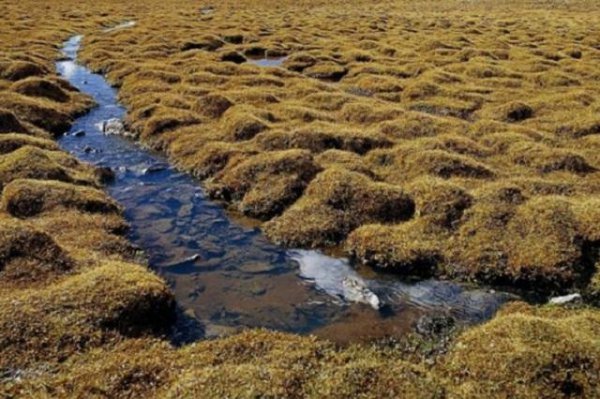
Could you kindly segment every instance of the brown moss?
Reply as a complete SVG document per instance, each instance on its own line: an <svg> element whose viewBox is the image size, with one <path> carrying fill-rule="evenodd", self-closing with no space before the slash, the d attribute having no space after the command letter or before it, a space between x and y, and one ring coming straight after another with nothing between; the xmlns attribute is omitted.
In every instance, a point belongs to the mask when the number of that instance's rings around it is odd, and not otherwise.
<svg viewBox="0 0 600 399"><path fill-rule="evenodd" d="M600 394L600 383L597 377L600 370L600 345L597 336L600 326L599 312L587 309L570 310L553 307L536 308L518 303L505 309L492 321L480 327L475 328L461 335L444 361L439 365L438 370L457 384L450 389L453 397L473 398L488 397L558 398L575 397L593 397Z"/></svg>
<svg viewBox="0 0 600 399"><path fill-rule="evenodd" d="M58 102L67 102L70 98L66 91L61 87L55 83L47 79L33 77L18 82L12 85L11 89L16 92L28 96L46 98Z"/></svg>
<svg viewBox="0 0 600 399"><path fill-rule="evenodd" d="M93 188L76 186L71 184L51 181L44 181L19 179L13 181L4 187L2 194L1 208L16 217L29 217L52 210L58 207L72 208L89 213L114 213L119 212L119 206L101 191Z"/></svg>
<svg viewBox="0 0 600 399"><path fill-rule="evenodd" d="M541 144L529 143L519 143L510 147L509 151L514 162L535 168L542 173L548 173L556 171L564 171L584 175L590 173L595 172L596 168L591 165L582 155L570 150L550 148Z"/></svg>
<svg viewBox="0 0 600 399"><path fill-rule="evenodd" d="M378 397L390 393L418 398L443 397L445 390L441 381L421 366L411 364L388 351L373 348L353 347L346 349L336 349L332 344L317 341L313 338L258 330L246 332L220 340L207 341L176 351L164 344L151 340L129 340L109 349L90 351L87 356L76 356L61 366L59 375L42 375L35 380L18 383L11 392L35 392L37 396L51 392L61 397L84 397L99 391L111 396L129 396L166 397L199 396L214 398L231 395L237 397L271 396L276 397L345 397L352 394L361 397Z"/></svg>
<svg viewBox="0 0 600 399"><path fill-rule="evenodd" d="M443 133L455 129L456 123L438 117L412 112L405 114L403 117L381 123L380 128L381 132L390 136L402 139L411 139L421 137L428 137Z"/></svg>
<svg viewBox="0 0 600 399"><path fill-rule="evenodd" d="M525 285L527 289L578 290L590 301L598 282L595 268L599 221L595 198L600 190L597 173L598 93L596 22L599 4L588 1L530 3L506 2L369 2L333 3L282 0L276 6L258 1L223 1L208 8L184 1L166 2L88 3L84 10L72 0L43 4L25 0L3 4L5 29L0 34L0 104L13 115L0 114L0 132L48 137L44 132L86 108L82 96L48 74L68 31L86 34L81 59L116 83L134 129L157 134L140 138L166 151L182 167L206 177L226 167L228 174L260 153L264 160L273 155L263 149L302 146L316 167L342 171L316 187L329 197L324 198L308 190L283 214L299 228L279 224L281 240L311 238L316 242L339 242L353 224L359 224L346 241L350 251L377 265L389 265L406 274L454 273L458 277ZM59 207L38 214L26 221L48 235L76 264L68 273L22 290L6 284L0 299L1 395L23 397L156 396L387 397L596 397L598 393L597 311L590 309L535 309L521 306L462 336L447 357L418 364L396 352L354 347L342 350L310 339L257 331L176 350L153 339L129 340L119 325L152 324L122 315L138 299L165 292L162 283L153 284L144 268L132 274L129 264L97 267L100 261L125 256L126 242L112 234L125 229L118 214L95 214ZM28 145L48 150L42 144L9 135L0 164L12 167L3 179L53 168L55 163L78 182L93 184L92 173L66 157L33 155L31 164L10 158ZM284 198L297 177L290 171L261 175L241 199L259 214L273 208L272 198ZM376 212L375 221L361 219L375 208L386 209L384 197L406 191L415 203L415 213L389 222ZM62 102L12 90L34 75L61 88L71 100ZM225 53L246 51L251 56L291 55L278 69L218 61ZM205 95L225 97L236 106L217 107L206 114L194 104ZM294 132L313 129L315 120L332 124L326 135L292 137ZM326 77L329 68L348 71L336 85L306 76ZM136 26L107 33L98 28L135 18ZM341 137L351 137L365 157L358 155ZM382 135L390 144L363 147L369 138L380 144ZM329 137L347 144L328 146ZM357 204L357 198L368 204L364 211ZM151 302L163 315L161 301Z"/></svg>
<svg viewBox="0 0 600 399"><path fill-rule="evenodd" d="M93 184L92 169L79 164L75 159L61 152L44 150L39 148L27 145L0 157L0 185L3 186L16 179L24 178L27 179L45 179L56 180L66 182L77 182L89 184Z"/></svg>
<svg viewBox="0 0 600 399"><path fill-rule="evenodd" d="M30 285L41 282L68 272L73 268L73 262L70 258L54 241L50 236L14 219L2 216L0 220L0 280L9 287Z"/></svg>
<svg viewBox="0 0 600 399"><path fill-rule="evenodd" d="M388 139L381 135L364 133L357 130L341 129L335 125L319 124L315 124L304 128L287 132L277 131L269 131L262 133L255 138L260 147L266 150L276 150L296 148L307 149L314 153L319 153L329 149L336 149L363 154L375 148L388 147L392 144Z"/></svg>
<svg viewBox="0 0 600 399"><path fill-rule="evenodd" d="M173 316L173 299L163 281L140 266L115 262L108 262L87 272L75 275L42 289L32 290L25 289L0 298L0 313L11 316L0 319L0 345L2 352L0 367L5 368L26 367L36 361L60 360L87 347L97 347L120 335L135 336L152 332L164 332Z"/></svg>
<svg viewBox="0 0 600 399"><path fill-rule="evenodd" d="M156 113L145 122L141 135L148 140L154 140L158 136L168 131L181 127L192 125L198 123L199 121L195 115L187 111L169 108L160 113Z"/></svg>
<svg viewBox="0 0 600 399"><path fill-rule="evenodd" d="M315 157L315 161L324 169L334 167L364 174L374 180L380 180L371 170L362 157L357 154L352 152L333 149L324 151L324 152Z"/></svg>
<svg viewBox="0 0 600 399"><path fill-rule="evenodd" d="M20 133L27 133L27 130L21 123L12 111L6 109L0 108L0 133L7 133L11 132Z"/></svg>
<svg viewBox="0 0 600 399"><path fill-rule="evenodd" d="M55 135L63 134L70 128L72 121L71 117L66 113L60 110L52 103L42 100L17 94L11 94L0 92L0 102L9 110L15 114L19 115L19 119L25 121L50 132ZM12 131L23 132L23 129L19 130L10 129Z"/></svg>
<svg viewBox="0 0 600 399"><path fill-rule="evenodd" d="M310 54L301 52L296 53L292 54L285 60L283 65L288 69L297 72L301 72L305 69L314 65L317 63L317 59Z"/></svg>
<svg viewBox="0 0 600 399"><path fill-rule="evenodd" d="M342 79L347 73L347 69L339 64L331 62L321 62L303 69L303 73L310 77L318 79L327 80L336 82Z"/></svg>
<svg viewBox="0 0 600 399"><path fill-rule="evenodd" d="M327 368L321 372L309 388L309 396L330 398L339 397L410 397L414 398L425 397L443 397L445 390L441 383L423 367L413 365L403 361L394 361L374 359L365 359L361 358L350 360L337 367Z"/></svg>
<svg viewBox="0 0 600 399"><path fill-rule="evenodd" d="M271 239L288 246L309 246L330 245L340 242L348 233L362 224L376 222L395 222L410 218L414 211L414 203L399 187L370 181L365 175L336 168L331 168L321 173L311 182L302 198L282 215L265 224L265 232Z"/></svg>
<svg viewBox="0 0 600 399"><path fill-rule="evenodd" d="M47 150L58 150L58 146L52 141L22 134L12 133L0 135L0 155L5 155L18 149L25 146L32 146Z"/></svg>
<svg viewBox="0 0 600 399"><path fill-rule="evenodd" d="M229 140L234 141L242 141L251 139L259 133L265 130L268 126L264 121L250 113L236 108L237 107L231 107L223 116L223 130Z"/></svg>
<svg viewBox="0 0 600 399"><path fill-rule="evenodd" d="M180 48L182 51L199 50L214 51L218 49L223 46L224 42L217 37L211 35L207 35L200 39L192 41L188 41L182 44Z"/></svg>
<svg viewBox="0 0 600 399"><path fill-rule="evenodd" d="M560 135L575 138L583 137L593 135L600 134L600 120L596 118L581 118L562 125L557 127L556 131Z"/></svg>
<svg viewBox="0 0 600 399"><path fill-rule="evenodd" d="M399 109L392 107L376 107L372 104L346 103L342 109L342 115L345 120L352 123L369 124L377 123L394 119L399 117L405 113Z"/></svg>
<svg viewBox="0 0 600 399"><path fill-rule="evenodd" d="M345 245L345 250L353 257L364 263L377 268L388 269L396 273L411 276L428 277L435 274L438 266L443 260L442 249L439 242L444 239L444 234L437 230L432 228L422 220L417 219L394 226L375 224L365 225L355 230L349 235Z"/></svg>
<svg viewBox="0 0 600 399"><path fill-rule="evenodd" d="M239 201L239 209L246 214L262 218L269 218L281 212L299 197L308 183L319 170L309 153L301 150L290 150L277 152L273 151L251 157L238 163L233 162L215 176L208 186L209 194L215 198Z"/></svg>
<svg viewBox="0 0 600 399"><path fill-rule="evenodd" d="M17 81L28 77L35 76L39 76L46 75L49 71L41 65L32 62L24 61L11 61L13 62L4 63L0 64L0 77L13 81Z"/></svg>
<svg viewBox="0 0 600 399"><path fill-rule="evenodd" d="M427 220L428 222L441 227L452 228L456 226L460 221L465 210L469 208L473 203L473 198L465 189L455 184L451 183L436 178L426 177L413 180L406 188L410 194L415 199L416 207L416 215Z"/></svg>
<svg viewBox="0 0 600 399"><path fill-rule="evenodd" d="M433 150L415 151L411 150L407 152L399 151L395 155L393 152L373 151L369 156L370 161L376 165L380 165L385 172L395 181L404 181L425 174L427 174L447 179L454 177L458 177L478 179L488 179L493 178L495 174L493 170L483 163L476 160L469 156L461 155L438 149Z"/></svg>
<svg viewBox="0 0 600 399"><path fill-rule="evenodd" d="M212 118L218 118L230 108L233 104L229 99L221 95L215 94L210 94L200 98L194 106L193 110L198 113L207 117Z"/></svg>
<svg viewBox="0 0 600 399"><path fill-rule="evenodd" d="M501 110L502 116L506 121L511 122L518 122L532 117L534 113L533 109L528 105L524 103L518 102L514 102L509 104L508 104Z"/></svg>
<svg viewBox="0 0 600 399"><path fill-rule="evenodd" d="M555 289L571 286L587 273L583 254L585 242L579 236L576 218L568 201L559 197L537 197L523 203L524 199L518 189L512 189L513 194L503 200L498 198L479 202L465 213L465 221L460 228L455 242L449 252L455 273L471 275L481 280L493 282L505 282L540 289L548 288Z"/></svg>

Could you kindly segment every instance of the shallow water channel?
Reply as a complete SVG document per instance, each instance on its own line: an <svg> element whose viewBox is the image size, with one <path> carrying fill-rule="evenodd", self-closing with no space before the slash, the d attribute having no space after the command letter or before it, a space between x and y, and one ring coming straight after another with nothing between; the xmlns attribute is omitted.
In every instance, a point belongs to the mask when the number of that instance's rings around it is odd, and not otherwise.
<svg viewBox="0 0 600 399"><path fill-rule="evenodd" d="M137 143L126 138L102 133L102 122L114 118L122 119L126 111L118 102L117 93L101 75L95 74L75 61L82 37L77 35L65 43L63 50L65 57L57 63L58 72L77 88L93 97L98 105L87 114L76 120L69 133L59 140L61 147L88 163L112 168L116 173L116 179L106 189L125 209L125 216L131 226L130 240L146 252L151 267L168 281L187 320L187 334L199 338L228 334L245 327L260 327L300 333L312 333L341 343L402 335L409 331L421 316L441 313L451 315L460 323L477 323L491 317L508 295L481 288L471 288L451 282L432 280L409 283L387 274L379 274L368 268L352 266L347 259L328 256L318 251L288 250L269 243L255 224L232 216L220 206L207 198L197 180L172 168L162 156L144 149ZM366 303L356 303L343 284L349 278L365 290L376 295L384 306L378 310ZM84 130L85 135L72 133Z"/></svg>

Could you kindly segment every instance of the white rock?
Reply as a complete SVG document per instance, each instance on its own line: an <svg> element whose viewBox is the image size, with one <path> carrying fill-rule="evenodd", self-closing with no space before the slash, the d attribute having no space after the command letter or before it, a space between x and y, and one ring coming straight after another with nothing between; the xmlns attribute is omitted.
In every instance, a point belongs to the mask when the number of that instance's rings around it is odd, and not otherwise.
<svg viewBox="0 0 600 399"><path fill-rule="evenodd" d="M549 304L557 305L561 305L572 302L578 300L582 298L580 294L578 293L573 293L575 294L566 295L562 296L554 297L549 300Z"/></svg>
<svg viewBox="0 0 600 399"><path fill-rule="evenodd" d="M377 310L381 308L381 302L375 293L370 290L362 280L352 276L348 276L342 281L344 294L345 299L351 302L363 303L368 304Z"/></svg>
<svg viewBox="0 0 600 399"><path fill-rule="evenodd" d="M289 256L299 264L300 274L301 277L314 283L319 289L324 291L331 296L335 298L341 298L350 302L355 302L368 304L375 309L379 309L383 306L378 296L369 289L366 282L350 265L347 259L330 257L318 251L310 250L293 250L288 252Z"/></svg>
<svg viewBox="0 0 600 399"><path fill-rule="evenodd" d="M109 135L118 135L128 137L134 137L134 134L126 130L123 122L120 119L114 118L102 122L100 129L104 134Z"/></svg>

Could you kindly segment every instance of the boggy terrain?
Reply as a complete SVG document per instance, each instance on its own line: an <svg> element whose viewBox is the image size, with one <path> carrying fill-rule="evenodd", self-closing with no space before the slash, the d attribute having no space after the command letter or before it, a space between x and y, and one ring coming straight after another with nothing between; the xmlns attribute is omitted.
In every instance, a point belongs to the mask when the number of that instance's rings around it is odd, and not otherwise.
<svg viewBox="0 0 600 399"><path fill-rule="evenodd" d="M340 348L314 338L258 330L175 348L163 338L175 316L174 301L164 282L136 261L136 249L122 237L127 229L120 207L100 189L111 173L83 164L59 149L52 139L67 130L73 119L94 105L53 73L60 43L75 33L85 34L83 59L93 68L106 72L129 109L129 125L143 143L167 152L178 165L206 179L209 191L249 215L265 219L264 229L273 240L289 245L320 246L343 243L349 252L375 265L415 275L439 274L560 291L579 286L592 306L600 299L600 278L595 273L598 239L598 110L599 8L595 2L533 2L495 6L491 2L428 4L416 2L348 2L331 5L319 1L223 2L211 8L188 2L100 2L2 0L3 25L0 31L0 395L7 397L474 397L600 397L600 312L589 305L568 307L510 304L486 324L431 342L429 336L407 337L406 341ZM264 68L248 61L262 57L286 57L280 68ZM130 19L137 23L122 30L102 31Z"/></svg>
<svg viewBox="0 0 600 399"><path fill-rule="evenodd" d="M347 253L367 263L406 275L439 275L546 291L562 291L589 283L597 259L600 219L598 196L600 192L599 122L599 6L585 1L561 8L557 2L495 5L490 2L435 4L396 2L327 4L323 2L224 2L214 7L149 3L145 11L122 17L135 19L135 26L109 32L97 31L85 36L82 59L118 87L121 100L129 108L129 127L147 145L166 152L178 166L205 180L209 193L247 215L264 220L263 230L275 242L294 247L343 246ZM279 58L280 67L263 67L255 59Z"/></svg>

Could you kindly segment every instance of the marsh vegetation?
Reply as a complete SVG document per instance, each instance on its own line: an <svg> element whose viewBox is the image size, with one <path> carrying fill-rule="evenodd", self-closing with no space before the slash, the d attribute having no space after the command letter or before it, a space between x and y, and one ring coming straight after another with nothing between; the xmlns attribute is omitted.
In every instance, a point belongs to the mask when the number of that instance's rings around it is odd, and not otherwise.
<svg viewBox="0 0 600 399"><path fill-rule="evenodd" d="M71 0L40 2L0 0L4 16L0 39L0 393L9 397L224 397L600 397L600 273L600 195L599 5L590 1L464 2L353 1L333 4L323 1L226 1L210 6L184 1L123 3L110 0L82 4ZM434 277L517 288L545 296L580 291L584 302L563 307L516 302L506 305L491 321L469 329L428 327L399 339L340 346L314 337L255 330L175 348L166 338L176 317L175 299L164 280L139 263L138 249L128 240L123 208L102 189L111 173L83 162L59 148L54 140L70 129L75 119L94 107L93 101L55 73L60 44L77 33L84 35L81 60L117 88L120 101L128 109L126 127L143 146L162 152L176 166L202 180L208 194L237 213L256 219L271 242L289 247L336 248L364 264L408 277ZM255 60L279 60L270 66Z"/></svg>

